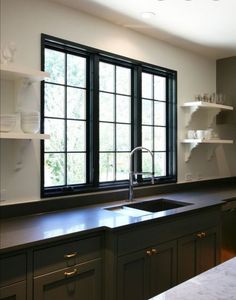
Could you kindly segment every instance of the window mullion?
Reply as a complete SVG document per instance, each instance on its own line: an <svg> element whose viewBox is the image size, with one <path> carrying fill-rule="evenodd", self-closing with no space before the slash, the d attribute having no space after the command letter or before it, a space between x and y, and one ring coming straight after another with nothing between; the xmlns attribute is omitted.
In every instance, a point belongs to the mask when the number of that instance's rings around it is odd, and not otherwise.
<svg viewBox="0 0 236 300"><path fill-rule="evenodd" d="M65 147L64 151L65 149L65 185L66 187L68 183L67 180L67 167L68 169L67 162L67 53L65 53L65 88L64 92L65 100L65 113L64 117L65 119L65 124L64 130L65 130L64 134L65 142L64 147Z"/></svg>
<svg viewBox="0 0 236 300"><path fill-rule="evenodd" d="M134 147L141 146L142 144L142 88L141 90L142 82L142 71L141 67L136 67L134 70L134 77L133 81L134 93L134 101L133 105L134 111L134 120L133 124L134 128ZM142 152L138 151L134 157L134 169L138 171L139 173L142 169ZM141 179L141 175L138 176L138 181L142 180Z"/></svg>
<svg viewBox="0 0 236 300"><path fill-rule="evenodd" d="M90 120L92 133L91 135L90 156L92 160L91 168L90 171L93 183L94 186L97 187L99 183L99 58L96 54L92 56L91 61L91 95L90 99L91 109L91 113L92 119Z"/></svg>

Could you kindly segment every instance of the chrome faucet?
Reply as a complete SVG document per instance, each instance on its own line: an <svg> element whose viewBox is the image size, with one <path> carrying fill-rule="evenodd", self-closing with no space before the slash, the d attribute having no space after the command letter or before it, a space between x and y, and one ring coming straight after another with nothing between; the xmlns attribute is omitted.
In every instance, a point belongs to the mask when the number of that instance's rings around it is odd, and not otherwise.
<svg viewBox="0 0 236 300"><path fill-rule="evenodd" d="M152 152L148 149L144 147L140 146L136 147L130 152L130 162L129 179L129 188L128 201L132 202L133 200L133 185L134 187L133 177L136 175L140 175L147 174L151 175L151 181L153 185L154 183L154 156ZM144 150L150 153L152 160L152 172L136 172L133 170L132 169L132 158L135 152L139 150Z"/></svg>

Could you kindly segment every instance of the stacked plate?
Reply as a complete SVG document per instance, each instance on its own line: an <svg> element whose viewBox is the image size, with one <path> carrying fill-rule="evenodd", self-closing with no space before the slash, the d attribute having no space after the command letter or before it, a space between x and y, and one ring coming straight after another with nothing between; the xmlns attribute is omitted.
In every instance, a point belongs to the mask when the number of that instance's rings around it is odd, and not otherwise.
<svg viewBox="0 0 236 300"><path fill-rule="evenodd" d="M35 133L39 132L40 126L40 119L39 112L21 112L21 129L26 133Z"/></svg>
<svg viewBox="0 0 236 300"><path fill-rule="evenodd" d="M7 132L11 131L15 128L16 124L16 115L14 114L1 114L0 117L0 131L3 132Z"/></svg>

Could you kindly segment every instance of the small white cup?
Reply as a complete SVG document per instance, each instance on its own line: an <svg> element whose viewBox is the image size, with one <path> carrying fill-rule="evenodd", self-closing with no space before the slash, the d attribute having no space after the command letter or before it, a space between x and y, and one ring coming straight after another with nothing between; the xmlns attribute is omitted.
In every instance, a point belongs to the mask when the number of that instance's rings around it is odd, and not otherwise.
<svg viewBox="0 0 236 300"><path fill-rule="evenodd" d="M196 138L199 139L204 139L205 137L205 130L197 130L196 133Z"/></svg>
<svg viewBox="0 0 236 300"><path fill-rule="evenodd" d="M187 138L190 139L195 139L196 137L196 132L193 130L188 130L187 134Z"/></svg>

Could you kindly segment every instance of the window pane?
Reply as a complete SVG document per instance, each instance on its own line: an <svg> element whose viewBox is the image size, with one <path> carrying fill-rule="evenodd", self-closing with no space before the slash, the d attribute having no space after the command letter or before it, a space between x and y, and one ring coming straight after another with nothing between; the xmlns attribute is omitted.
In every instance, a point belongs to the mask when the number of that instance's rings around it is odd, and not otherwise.
<svg viewBox="0 0 236 300"><path fill-rule="evenodd" d="M100 93L99 113L99 117L101 121L114 121L114 95L105 93Z"/></svg>
<svg viewBox="0 0 236 300"><path fill-rule="evenodd" d="M130 97L122 96L117 96L116 99L116 113L117 111L116 120L117 122L130 123L131 121L131 110L130 112L131 104L131 99Z"/></svg>
<svg viewBox="0 0 236 300"><path fill-rule="evenodd" d="M78 184L85 183L86 181L86 154L82 153L68 153L67 156L67 184Z"/></svg>
<svg viewBox="0 0 236 300"><path fill-rule="evenodd" d="M114 151L114 124L104 123L100 123L100 151Z"/></svg>
<svg viewBox="0 0 236 300"><path fill-rule="evenodd" d="M56 152L64 151L65 147L65 143L64 139L65 135L65 124L64 120L51 119L47 118L45 120L45 132L50 135L50 139L49 140L45 140L45 151Z"/></svg>
<svg viewBox="0 0 236 300"><path fill-rule="evenodd" d="M142 171L145 172L152 172L152 158L150 154L146 152L142 152ZM152 176L148 174L149 175L143 175L143 178L148 178Z"/></svg>
<svg viewBox="0 0 236 300"><path fill-rule="evenodd" d="M115 91L115 66L111 64L100 62L99 65L99 83L100 87L98 88L102 91L113 92Z"/></svg>
<svg viewBox="0 0 236 300"><path fill-rule="evenodd" d="M86 91L81 89L73 88L69 88L68 86L67 91L67 116L68 118L81 119L86 119Z"/></svg>
<svg viewBox="0 0 236 300"><path fill-rule="evenodd" d="M85 151L86 147L86 122L84 121L74 121L68 120L67 123L67 150L70 151Z"/></svg>
<svg viewBox="0 0 236 300"><path fill-rule="evenodd" d="M149 126L142 126L142 146L148 148L151 152L153 149L153 127Z"/></svg>
<svg viewBox="0 0 236 300"><path fill-rule="evenodd" d="M65 113L64 103L64 91L65 91L64 87L56 85L50 84L45 84L45 115L48 116L59 117L63 118Z"/></svg>
<svg viewBox="0 0 236 300"><path fill-rule="evenodd" d="M116 69L116 92L122 94L130 95L131 93L131 70L127 68L117 66Z"/></svg>
<svg viewBox="0 0 236 300"><path fill-rule="evenodd" d="M155 153L154 156L155 173L155 176L166 176L166 153Z"/></svg>
<svg viewBox="0 0 236 300"><path fill-rule="evenodd" d="M142 98L148 98L153 99L153 75L146 73L142 73Z"/></svg>
<svg viewBox="0 0 236 300"><path fill-rule="evenodd" d="M117 124L116 127L116 145L117 151L130 151L130 125Z"/></svg>
<svg viewBox="0 0 236 300"><path fill-rule="evenodd" d="M53 50L47 49L45 49L45 71L49 73L50 74L50 78L47 79L48 82L51 82L63 84L65 83L65 54L61 52Z"/></svg>
<svg viewBox="0 0 236 300"><path fill-rule="evenodd" d="M46 187L64 185L65 183L64 179L65 169L65 161L64 154L45 153L44 172L44 179L45 183L44 184Z"/></svg>
<svg viewBox="0 0 236 300"><path fill-rule="evenodd" d="M71 55L67 55L67 84L70 85L71 85L84 88L86 87L86 59L82 57Z"/></svg>
<svg viewBox="0 0 236 300"><path fill-rule="evenodd" d="M164 128L159 127L155 127L154 132L154 150L157 151L165 151L166 149L166 129Z"/></svg>
<svg viewBox="0 0 236 300"><path fill-rule="evenodd" d="M99 168L100 166L99 175L99 181L102 182L109 181L113 181L114 179L114 153L100 153Z"/></svg>
<svg viewBox="0 0 236 300"><path fill-rule="evenodd" d="M165 77L155 76L154 77L154 99L159 100L165 101L166 99L166 79Z"/></svg>
<svg viewBox="0 0 236 300"><path fill-rule="evenodd" d="M155 101L154 106L155 111L154 124L157 125L165 126L166 124L166 103L164 102L159 102Z"/></svg>
<svg viewBox="0 0 236 300"><path fill-rule="evenodd" d="M124 180L129 178L129 153L117 153L116 158L116 180Z"/></svg>
<svg viewBox="0 0 236 300"><path fill-rule="evenodd" d="M153 101L147 100L142 100L142 124L148 124L152 125L153 123Z"/></svg>

